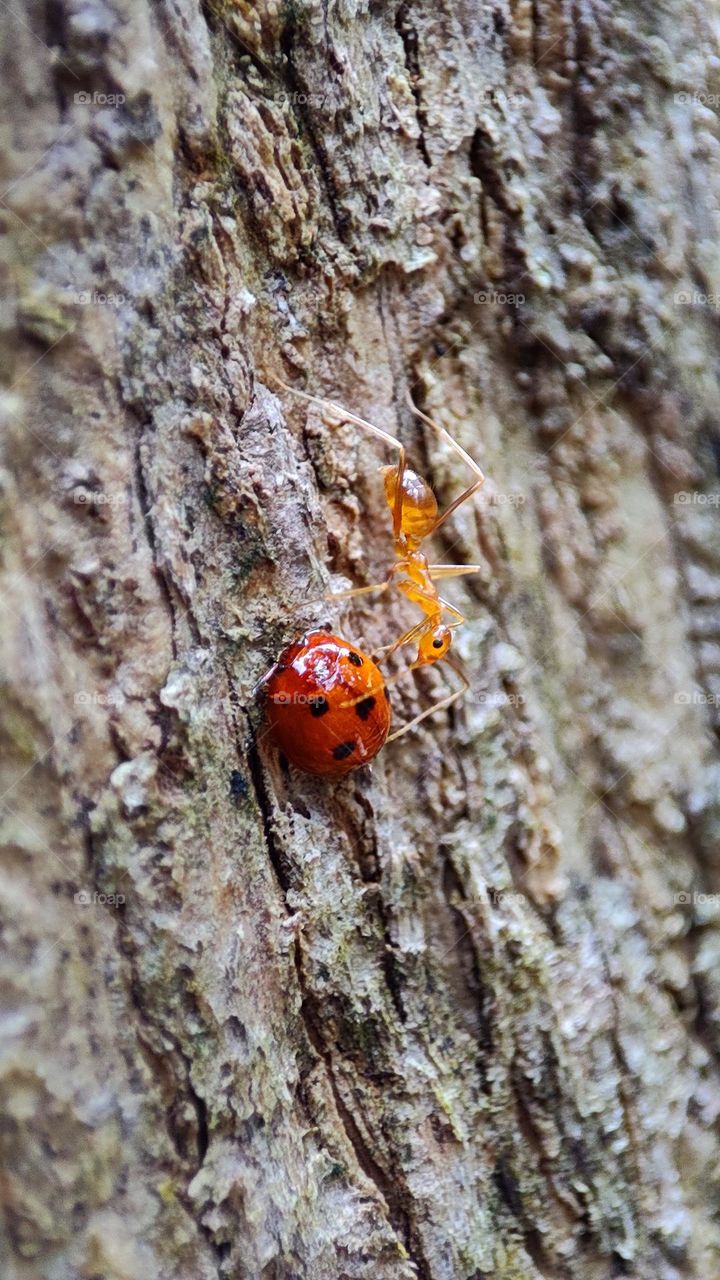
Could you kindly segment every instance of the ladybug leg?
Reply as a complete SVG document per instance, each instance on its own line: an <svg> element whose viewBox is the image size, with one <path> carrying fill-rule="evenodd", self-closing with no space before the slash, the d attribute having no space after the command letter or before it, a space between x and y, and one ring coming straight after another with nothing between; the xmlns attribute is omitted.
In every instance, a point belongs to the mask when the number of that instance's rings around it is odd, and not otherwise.
<svg viewBox="0 0 720 1280"><path fill-rule="evenodd" d="M454 512L461 505L476 493L484 483L485 477L480 467L444 427L436 423L415 405L409 391L406 391L406 399L411 411L435 432L443 441L449 445L474 473L476 478L473 482L448 508L436 521L431 532L437 530Z"/></svg>
<svg viewBox="0 0 720 1280"><path fill-rule="evenodd" d="M461 687L450 694L440 699L390 735L386 740L386 744L397 739L413 729L421 722L434 713L449 707L456 701L470 688L470 684L462 670L449 659L445 659L447 663L460 678L462 682ZM415 669L415 663L410 669Z"/></svg>

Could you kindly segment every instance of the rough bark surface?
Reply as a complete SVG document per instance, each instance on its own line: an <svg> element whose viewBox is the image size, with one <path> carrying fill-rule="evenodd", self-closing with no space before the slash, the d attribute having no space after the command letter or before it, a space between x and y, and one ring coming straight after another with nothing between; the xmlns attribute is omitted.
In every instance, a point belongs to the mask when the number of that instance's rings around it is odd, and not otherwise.
<svg viewBox="0 0 720 1280"><path fill-rule="evenodd" d="M720 1274L717 1117L720 1110L720 936L719 887L720 532L718 526L718 157L716 15L712 0L454 0L399 3L94 0L3 5L7 145L0 204L5 233L3 539L4 743L0 1092L4 1260L8 1280L708 1280ZM376 468L389 458L371 441L272 389L272 373L341 402L402 436L446 503L468 482L462 467L403 408L406 388L480 460L490 481L438 537L436 559L483 563L484 570L447 592L470 618L457 643L473 686L465 701L383 752L373 767L332 785L290 772L267 746L253 689L284 643L309 624L327 621L370 646L393 639L409 615L393 600L340 608L310 604L329 588L378 580L390 561L390 532ZM453 675L444 670L397 685L398 720L452 688Z"/></svg>

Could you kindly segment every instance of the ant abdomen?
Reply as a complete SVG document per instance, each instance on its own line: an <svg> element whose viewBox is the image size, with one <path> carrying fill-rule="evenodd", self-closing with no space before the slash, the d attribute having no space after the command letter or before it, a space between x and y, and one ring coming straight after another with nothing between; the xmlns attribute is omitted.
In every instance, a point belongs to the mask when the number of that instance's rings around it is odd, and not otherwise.
<svg viewBox="0 0 720 1280"><path fill-rule="evenodd" d="M432 531L437 523L438 513L437 501L429 484L413 470L406 466L403 470L400 490L402 497L400 533L405 535L409 550L417 547ZM386 501L393 512L396 508L398 473L399 469L395 466L382 467Z"/></svg>

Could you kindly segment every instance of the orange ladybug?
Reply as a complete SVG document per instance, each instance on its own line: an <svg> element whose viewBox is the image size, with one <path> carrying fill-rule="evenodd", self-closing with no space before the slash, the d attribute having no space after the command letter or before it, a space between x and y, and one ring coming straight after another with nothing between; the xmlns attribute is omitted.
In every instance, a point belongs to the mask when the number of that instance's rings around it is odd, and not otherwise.
<svg viewBox="0 0 720 1280"><path fill-rule="evenodd" d="M383 675L373 660L351 643L326 631L319 630L308 633L285 649L264 681L263 690L267 723L275 744L296 767L312 774L339 776L370 762L385 743L391 722L390 699Z"/></svg>

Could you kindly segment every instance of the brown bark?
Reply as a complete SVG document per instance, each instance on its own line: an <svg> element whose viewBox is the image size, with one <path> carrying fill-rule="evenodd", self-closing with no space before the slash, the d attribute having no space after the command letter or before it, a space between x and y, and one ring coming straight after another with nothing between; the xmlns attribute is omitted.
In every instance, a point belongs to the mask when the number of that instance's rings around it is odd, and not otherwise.
<svg viewBox="0 0 720 1280"><path fill-rule="evenodd" d="M719 1008L717 699L720 695L720 537L717 516L717 132L713 12L709 3L408 3L386 6L63 0L4 10L7 153L0 203L5 230L3 542L4 738L0 1083L6 1274L14 1280L606 1280L712 1280L720 1270L717 1225ZM407 616L396 600L333 608L310 603L332 586L375 581L388 567L392 540L376 467L389 459L375 443L270 389L272 373L340 402L401 436L445 504L469 481L463 468L403 408L406 388L478 458L490 481L437 538L436 559L483 563L483 572L447 588L469 619L457 643L473 686L464 701L335 786L286 770L267 743L253 688L283 644L305 627L326 620L369 647L393 639ZM408 717L453 686L441 669L397 686L396 716Z"/></svg>

